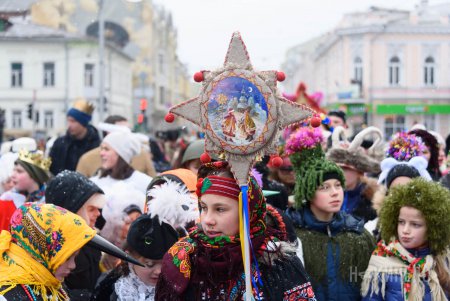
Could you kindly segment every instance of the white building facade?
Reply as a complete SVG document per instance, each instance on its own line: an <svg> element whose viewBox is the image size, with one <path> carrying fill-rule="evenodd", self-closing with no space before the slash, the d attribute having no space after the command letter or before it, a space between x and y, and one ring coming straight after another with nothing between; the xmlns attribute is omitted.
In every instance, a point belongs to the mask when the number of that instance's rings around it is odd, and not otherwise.
<svg viewBox="0 0 450 301"><path fill-rule="evenodd" d="M36 134L43 138L57 134L64 133L66 126L66 112L75 98L83 97L90 101L97 107L93 117L94 125L98 122L99 93L98 42L94 39L30 23L26 17L9 18L8 24L0 35L0 107L5 110L5 134L12 136ZM107 44L105 51L105 96L107 104L104 116L112 114L119 114L131 119L133 118L132 105L132 59L119 50ZM33 107L33 121L28 117L31 103Z"/></svg>
<svg viewBox="0 0 450 301"><path fill-rule="evenodd" d="M340 109L346 111L349 117L350 125L354 130L358 130L366 123L376 126L383 130L387 140L395 132L409 129L416 123L423 123L428 130L435 130L445 137L450 131L450 25L449 21L450 4L430 6L424 0L414 12L374 8L364 12L345 15L341 22L333 31L314 40L314 47L310 47L311 41L295 47L290 52L284 65L288 76L287 88L293 86L301 80L308 85L309 91L321 91L325 94L327 109ZM302 62L301 67L297 62Z"/></svg>

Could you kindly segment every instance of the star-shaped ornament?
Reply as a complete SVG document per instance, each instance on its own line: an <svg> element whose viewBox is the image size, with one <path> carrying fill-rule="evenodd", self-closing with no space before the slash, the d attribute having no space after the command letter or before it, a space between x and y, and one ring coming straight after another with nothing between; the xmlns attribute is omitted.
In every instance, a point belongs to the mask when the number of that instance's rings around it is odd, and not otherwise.
<svg viewBox="0 0 450 301"><path fill-rule="evenodd" d="M266 71L258 72L254 71L245 45L239 32L235 32L232 37L223 67L215 71L203 71L195 73L194 78L197 82L202 81L202 88L199 96L171 108L165 120L173 121L173 114L182 117L196 124L205 131L205 153L223 154L231 166L231 170L240 186L247 186L250 170L258 156L276 154L276 144L282 129L289 125L299 123L312 116L314 111L307 106L294 103L281 96L277 90L277 80L284 81L284 73L275 71Z"/></svg>

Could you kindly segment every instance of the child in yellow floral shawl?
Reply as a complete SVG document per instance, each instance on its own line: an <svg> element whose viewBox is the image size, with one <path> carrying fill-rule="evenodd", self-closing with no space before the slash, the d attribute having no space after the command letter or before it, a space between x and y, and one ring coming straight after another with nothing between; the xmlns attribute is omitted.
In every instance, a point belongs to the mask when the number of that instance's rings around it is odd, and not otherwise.
<svg viewBox="0 0 450 301"><path fill-rule="evenodd" d="M11 225L10 232L3 230L0 235L0 300L46 300L57 301L69 299L62 286L63 277L74 268L73 260L78 250L93 238L96 234L95 230L88 226L81 217L62 208L49 204L26 203L15 211L11 219Z"/></svg>

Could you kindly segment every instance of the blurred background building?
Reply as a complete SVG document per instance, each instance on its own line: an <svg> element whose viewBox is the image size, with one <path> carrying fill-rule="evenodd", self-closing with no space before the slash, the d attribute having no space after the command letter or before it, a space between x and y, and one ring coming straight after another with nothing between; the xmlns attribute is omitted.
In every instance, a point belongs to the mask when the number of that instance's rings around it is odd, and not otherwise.
<svg viewBox="0 0 450 301"><path fill-rule="evenodd" d="M0 55L2 59L0 71L0 107L5 110L5 134L27 134L31 132L51 135L65 130L65 112L75 97L84 97L93 102L97 108L93 116L94 124L102 117L113 114L120 114L137 124L139 114L143 114L142 127L148 131L153 131L167 127L163 120L167 108L192 96L191 83L186 67L177 57L177 31L172 22L171 14L156 6L149 0L133 3L125 1L79 0L58 1L54 0L1 0L0 5ZM100 9L104 19L105 48L103 54L104 70L104 113L99 115L100 102L99 84L99 43L98 38ZM145 110L141 110L141 104L145 101Z"/></svg>
<svg viewBox="0 0 450 301"><path fill-rule="evenodd" d="M300 81L306 82L309 91L320 91L324 93L324 98L328 109L340 109L346 112L349 117L349 125L356 131L366 124L374 125L384 130L386 139L389 139L392 133L409 128L416 123L423 123L427 129L436 131L446 135L450 126L450 45L449 41L450 27L450 4L429 5L427 1L421 1L414 11L397 10L372 7L368 11L351 13L344 16L339 24L328 33L296 46L289 50L282 68L288 76L284 87L292 92Z"/></svg>

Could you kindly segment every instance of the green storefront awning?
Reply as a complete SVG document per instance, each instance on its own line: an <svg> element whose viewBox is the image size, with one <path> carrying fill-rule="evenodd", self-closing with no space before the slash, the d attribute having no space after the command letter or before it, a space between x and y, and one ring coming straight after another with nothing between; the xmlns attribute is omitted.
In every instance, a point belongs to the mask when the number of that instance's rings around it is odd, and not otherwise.
<svg viewBox="0 0 450 301"><path fill-rule="evenodd" d="M450 104L432 104L428 105L422 104L392 104L388 105L376 105L375 110L376 114L385 115L395 114L402 115L409 115L432 114L450 114Z"/></svg>

